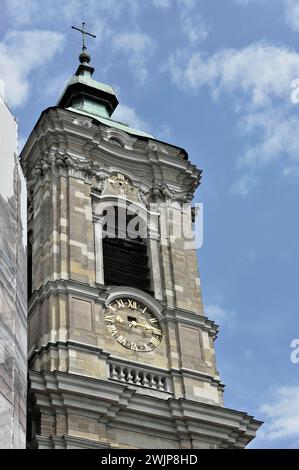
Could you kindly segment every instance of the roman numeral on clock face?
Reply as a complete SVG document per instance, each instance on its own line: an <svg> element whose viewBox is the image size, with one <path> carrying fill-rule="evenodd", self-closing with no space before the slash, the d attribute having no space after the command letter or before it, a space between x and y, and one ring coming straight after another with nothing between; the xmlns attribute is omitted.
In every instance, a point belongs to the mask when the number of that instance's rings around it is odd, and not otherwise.
<svg viewBox="0 0 299 470"><path fill-rule="evenodd" d="M137 347L136 343L132 342L131 343L130 349L134 351L138 351L138 347Z"/></svg>
<svg viewBox="0 0 299 470"><path fill-rule="evenodd" d="M156 328L152 330L153 333L157 335L162 336L162 331L160 329Z"/></svg>
<svg viewBox="0 0 299 470"><path fill-rule="evenodd" d="M156 323L159 321L155 318L151 318L149 319L150 323Z"/></svg>
<svg viewBox="0 0 299 470"><path fill-rule="evenodd" d="M105 315L105 317L104 317L107 322L114 322L114 318L113 315Z"/></svg>
<svg viewBox="0 0 299 470"><path fill-rule="evenodd" d="M117 310L113 305L109 304L108 307L108 308L114 312L118 311Z"/></svg>
<svg viewBox="0 0 299 470"><path fill-rule="evenodd" d="M128 300L128 307L133 309L137 309L137 302L133 300L129 299Z"/></svg>
<svg viewBox="0 0 299 470"><path fill-rule="evenodd" d="M126 338L124 336L120 335L117 339L117 342L121 343L119 344L125 345L126 343Z"/></svg>
<svg viewBox="0 0 299 470"><path fill-rule="evenodd" d="M107 325L108 332L109 331L112 335L112 336L116 335L118 331L117 330L116 326L114 324L111 324Z"/></svg>
<svg viewBox="0 0 299 470"><path fill-rule="evenodd" d="M156 347L159 346L160 342L157 338L153 337L152 337L150 341L151 344Z"/></svg>
<svg viewBox="0 0 299 470"><path fill-rule="evenodd" d="M118 306L121 308L125 308L125 305L122 299L117 299L116 301Z"/></svg>

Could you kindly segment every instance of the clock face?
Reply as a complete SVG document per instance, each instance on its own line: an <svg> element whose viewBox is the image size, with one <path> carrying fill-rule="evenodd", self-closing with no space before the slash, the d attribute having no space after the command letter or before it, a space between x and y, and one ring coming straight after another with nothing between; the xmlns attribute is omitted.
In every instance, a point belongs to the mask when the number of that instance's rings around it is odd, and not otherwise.
<svg viewBox="0 0 299 470"><path fill-rule="evenodd" d="M162 330L159 322L156 316L144 305L135 299L127 298L118 298L108 305L105 314L105 321L107 330L116 341L123 346L134 351L143 352L149 352L158 347L162 339Z"/></svg>

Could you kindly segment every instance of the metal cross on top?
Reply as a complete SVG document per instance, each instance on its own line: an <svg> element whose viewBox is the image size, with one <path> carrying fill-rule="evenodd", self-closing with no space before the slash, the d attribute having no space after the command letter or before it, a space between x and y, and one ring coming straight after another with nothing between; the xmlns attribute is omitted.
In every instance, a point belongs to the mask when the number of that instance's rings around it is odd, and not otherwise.
<svg viewBox="0 0 299 470"><path fill-rule="evenodd" d="M94 38L96 38L96 35L93 34L86 31L85 30L85 24L86 23L82 22L82 28L78 28L74 26L70 27L82 33L82 49L84 53L86 50L85 36L88 35Z"/></svg>

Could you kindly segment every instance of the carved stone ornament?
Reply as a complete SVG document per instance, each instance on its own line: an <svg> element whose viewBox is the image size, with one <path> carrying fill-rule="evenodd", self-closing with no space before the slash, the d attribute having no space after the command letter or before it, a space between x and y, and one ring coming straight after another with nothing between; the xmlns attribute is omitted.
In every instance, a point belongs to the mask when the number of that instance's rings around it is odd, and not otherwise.
<svg viewBox="0 0 299 470"><path fill-rule="evenodd" d="M103 193L105 189L108 176L107 174L103 172L98 172L95 179L95 184L93 185L91 189L92 193L99 196Z"/></svg>
<svg viewBox="0 0 299 470"><path fill-rule="evenodd" d="M151 190L147 189L140 188L138 192L138 198L140 203L146 207L147 207L150 201L150 191Z"/></svg>
<svg viewBox="0 0 299 470"><path fill-rule="evenodd" d="M154 151L157 151L158 150L158 146L154 143L149 143L149 148Z"/></svg>
<svg viewBox="0 0 299 470"><path fill-rule="evenodd" d="M109 176L103 172L101 166L96 163L92 160L84 160L84 161L76 159L66 153L63 154L58 152L49 152L46 156L42 157L35 167L33 169L31 177L31 183L34 184L36 180L44 177L50 170L54 171L54 169L59 167L63 168L68 169L72 172L78 172L83 173L84 177L89 180L93 178L98 182L101 182L105 184L105 179Z"/></svg>
<svg viewBox="0 0 299 470"><path fill-rule="evenodd" d="M168 154L168 152L165 147L160 144L158 145L157 143L153 142L149 142L148 147L149 150L157 152L158 151L159 151L165 154Z"/></svg>
<svg viewBox="0 0 299 470"><path fill-rule="evenodd" d="M134 188L130 180L124 175L120 173L116 173L118 174L113 175L109 178L109 182L113 188L115 190L121 195L128 195L133 193L134 189Z"/></svg>
<svg viewBox="0 0 299 470"><path fill-rule="evenodd" d="M155 200L163 200L168 199L177 201L182 202L187 202L191 200L193 194L193 190L187 191L181 191L174 188L167 184L159 182L155 180L152 187L151 192L152 198Z"/></svg>
<svg viewBox="0 0 299 470"><path fill-rule="evenodd" d="M73 122L73 124L77 125L81 127L87 128L91 128L92 126L92 120L87 118L79 117L81 118L76 118Z"/></svg>
<svg viewBox="0 0 299 470"><path fill-rule="evenodd" d="M140 188L138 192L138 196L140 203L147 207L150 203L163 201L170 200L181 202L183 203L188 202L192 199L193 190L187 191L179 191L178 189L174 188L167 184L162 183L155 180L151 188L149 189Z"/></svg>

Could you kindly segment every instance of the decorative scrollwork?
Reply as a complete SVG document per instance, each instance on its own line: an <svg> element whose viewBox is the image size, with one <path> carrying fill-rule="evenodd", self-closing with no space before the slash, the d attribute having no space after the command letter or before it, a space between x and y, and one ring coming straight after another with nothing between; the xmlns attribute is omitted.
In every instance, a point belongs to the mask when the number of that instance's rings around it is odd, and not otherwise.
<svg viewBox="0 0 299 470"><path fill-rule="evenodd" d="M134 188L131 181L124 175L120 173L118 173L113 175L109 178L109 182L113 188L115 190L121 195L127 195L133 192Z"/></svg>
<svg viewBox="0 0 299 470"><path fill-rule="evenodd" d="M73 122L73 124L83 127L87 128L91 128L92 126L92 121L91 119L83 118L76 118Z"/></svg>
<svg viewBox="0 0 299 470"><path fill-rule="evenodd" d="M155 179L150 189L143 189L139 188L138 195L139 200L143 205L148 206L149 203L170 200L176 201L184 203L192 200L193 190L187 191L185 190L181 191L171 187L167 184L162 183L156 180Z"/></svg>
<svg viewBox="0 0 299 470"><path fill-rule="evenodd" d="M148 147L149 150L156 152L160 151L161 152L165 154L168 154L168 152L165 147L160 144L159 145L155 142L149 142Z"/></svg>
<svg viewBox="0 0 299 470"><path fill-rule="evenodd" d="M193 188L190 190L179 190L170 186L170 185L154 180L151 190L151 197L155 200L163 200L167 199L182 202L187 202L192 200L193 192Z"/></svg>
<svg viewBox="0 0 299 470"><path fill-rule="evenodd" d="M148 189L146 190L142 188L140 188L138 192L138 198L140 203L147 207L149 202L150 190Z"/></svg>
<svg viewBox="0 0 299 470"><path fill-rule="evenodd" d="M50 152L49 154L41 158L37 165L33 169L31 176L32 183L34 184L37 178L39 179L44 177L50 170L54 170L56 168L54 167L68 169L72 171L83 173L85 177L89 179L94 178L99 182L101 182L103 186L108 175L103 172L100 165L99 165L92 160L84 160L84 161L76 159L65 153L64 154L60 153Z"/></svg>

